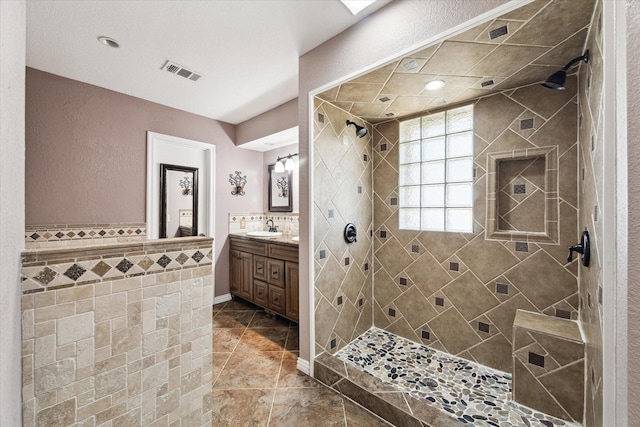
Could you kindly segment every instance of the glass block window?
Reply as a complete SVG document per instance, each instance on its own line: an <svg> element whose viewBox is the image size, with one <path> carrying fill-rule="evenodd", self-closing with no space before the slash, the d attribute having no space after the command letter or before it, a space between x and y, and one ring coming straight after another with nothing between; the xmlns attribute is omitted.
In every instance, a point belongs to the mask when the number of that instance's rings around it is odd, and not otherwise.
<svg viewBox="0 0 640 427"><path fill-rule="evenodd" d="M400 122L399 157L399 229L463 232L473 232L473 106L469 105L438 113Z"/></svg>

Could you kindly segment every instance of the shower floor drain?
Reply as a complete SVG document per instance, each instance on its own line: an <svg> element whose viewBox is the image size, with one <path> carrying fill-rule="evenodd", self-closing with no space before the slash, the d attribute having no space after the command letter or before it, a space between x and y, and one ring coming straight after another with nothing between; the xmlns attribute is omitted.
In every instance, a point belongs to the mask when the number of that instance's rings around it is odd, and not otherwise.
<svg viewBox="0 0 640 427"><path fill-rule="evenodd" d="M448 413L462 424L477 426L495 426L499 427L520 426L542 427L563 426L579 427L579 426L517 404L510 400L512 379L511 375L425 346L376 328L372 328L335 354L336 358L353 365L373 376L393 385L400 390L413 396Z"/></svg>

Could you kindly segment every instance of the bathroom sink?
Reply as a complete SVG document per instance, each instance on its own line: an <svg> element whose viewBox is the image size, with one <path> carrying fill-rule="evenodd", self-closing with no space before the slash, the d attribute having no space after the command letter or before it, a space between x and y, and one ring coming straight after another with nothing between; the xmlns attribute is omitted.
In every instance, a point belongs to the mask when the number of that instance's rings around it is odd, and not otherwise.
<svg viewBox="0 0 640 427"><path fill-rule="evenodd" d="M270 238L274 238L282 236L283 233L281 232L258 231L252 231L254 232L248 232L246 235L250 237L259 237Z"/></svg>
<svg viewBox="0 0 640 427"><path fill-rule="evenodd" d="M298 242L299 240L299 236L294 236L296 237L292 237L291 240L294 241Z"/></svg>

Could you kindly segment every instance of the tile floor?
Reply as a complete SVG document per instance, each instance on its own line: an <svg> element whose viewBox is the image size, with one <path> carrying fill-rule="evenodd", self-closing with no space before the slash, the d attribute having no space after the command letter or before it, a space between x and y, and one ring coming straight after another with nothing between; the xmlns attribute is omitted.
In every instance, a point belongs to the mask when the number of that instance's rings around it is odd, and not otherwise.
<svg viewBox="0 0 640 427"><path fill-rule="evenodd" d="M238 298L213 307L213 426L252 426L286 427L295 426L311 427L315 426L384 427L389 425L369 412L312 378L297 371L298 337L297 325L279 318L275 320L267 316L263 310Z"/></svg>

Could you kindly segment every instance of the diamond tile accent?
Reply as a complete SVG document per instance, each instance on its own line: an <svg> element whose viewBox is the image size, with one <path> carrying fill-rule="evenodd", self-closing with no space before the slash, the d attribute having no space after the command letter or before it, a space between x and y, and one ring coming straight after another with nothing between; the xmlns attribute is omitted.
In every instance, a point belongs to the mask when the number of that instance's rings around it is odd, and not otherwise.
<svg viewBox="0 0 640 427"><path fill-rule="evenodd" d="M530 352L528 354L528 359L529 363L544 368L545 362L545 357L536 353Z"/></svg>
<svg viewBox="0 0 640 427"><path fill-rule="evenodd" d="M73 264L72 266L67 269L64 273L64 275L70 278L75 281L77 281L86 271L86 269L81 266L77 264Z"/></svg>
<svg viewBox="0 0 640 427"><path fill-rule="evenodd" d="M515 251L520 252L529 252L528 243L524 242L516 242L515 245Z"/></svg>
<svg viewBox="0 0 640 427"><path fill-rule="evenodd" d="M59 232L55 234L56 237L60 239L60 238L64 237L64 234L61 232Z"/></svg>
<svg viewBox="0 0 640 427"><path fill-rule="evenodd" d="M166 268L169 263L171 262L171 258L169 257L165 254L163 254L162 257L159 258L157 262L160 265L164 268Z"/></svg>
<svg viewBox="0 0 640 427"><path fill-rule="evenodd" d="M523 130L528 129L532 129L534 126L534 119L532 118L527 118L529 119L524 119L520 121L520 129Z"/></svg>
<svg viewBox="0 0 640 427"><path fill-rule="evenodd" d="M126 273L134 265L128 259L124 258L116 265L116 269L117 269L123 273Z"/></svg>
<svg viewBox="0 0 640 427"><path fill-rule="evenodd" d="M192 255L192 259L199 263L204 257L204 255L199 251L195 251L197 252Z"/></svg>
<svg viewBox="0 0 640 427"><path fill-rule="evenodd" d="M78 236L83 237L87 234L83 231L80 231L78 234Z"/></svg>
<svg viewBox="0 0 640 427"><path fill-rule="evenodd" d="M154 264L154 261L147 256L145 256L138 264L142 269L146 271L150 267Z"/></svg>
<svg viewBox="0 0 640 427"><path fill-rule="evenodd" d="M182 253L180 253L176 259L177 262L181 265L183 265L189 258L186 254Z"/></svg>
<svg viewBox="0 0 640 427"><path fill-rule="evenodd" d="M102 230L99 232L97 233L101 236L103 236L108 233L104 230Z"/></svg>
<svg viewBox="0 0 640 427"><path fill-rule="evenodd" d="M37 240L40 236L39 234L35 233L34 233L31 235L30 236L33 240Z"/></svg>
<svg viewBox="0 0 640 427"><path fill-rule="evenodd" d="M517 184L513 186L513 194L526 194L526 184Z"/></svg>
<svg viewBox="0 0 640 427"><path fill-rule="evenodd" d="M508 294L508 285L506 284L496 283L496 293L504 294Z"/></svg>
<svg viewBox="0 0 640 427"><path fill-rule="evenodd" d="M48 267L45 267L42 271L35 276L34 279L40 283L46 286L47 285L52 281L54 280L58 273Z"/></svg>
<svg viewBox="0 0 640 427"><path fill-rule="evenodd" d="M101 277L109 271L112 267L108 264L103 261L101 261L95 265L92 269L92 271L96 274Z"/></svg>

